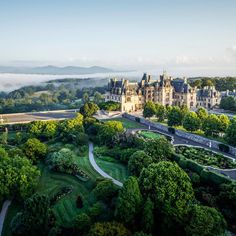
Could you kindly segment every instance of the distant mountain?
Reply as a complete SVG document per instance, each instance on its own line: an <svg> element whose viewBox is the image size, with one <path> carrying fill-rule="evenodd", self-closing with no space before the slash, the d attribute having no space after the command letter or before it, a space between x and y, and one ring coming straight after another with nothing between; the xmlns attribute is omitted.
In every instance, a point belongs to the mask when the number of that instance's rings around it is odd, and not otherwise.
<svg viewBox="0 0 236 236"><path fill-rule="evenodd" d="M116 72L113 70L108 68L96 66L88 67L68 66L64 67L60 67L49 65L48 66L36 67L14 67L0 66L0 73L5 73L24 74L42 74L61 75L73 75L88 74L101 73L105 73Z"/></svg>

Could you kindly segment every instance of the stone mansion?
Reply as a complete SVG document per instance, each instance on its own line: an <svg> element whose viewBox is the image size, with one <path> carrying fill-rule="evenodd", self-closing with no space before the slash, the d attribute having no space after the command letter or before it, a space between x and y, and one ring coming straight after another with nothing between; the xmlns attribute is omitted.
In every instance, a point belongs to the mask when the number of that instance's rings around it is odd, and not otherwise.
<svg viewBox="0 0 236 236"><path fill-rule="evenodd" d="M123 79L119 80L115 79L110 79L105 97L105 101L112 101L116 102L121 103L121 112L131 112L141 110L147 101L152 101L166 106L169 105L174 105L178 106L187 105L187 107L191 109L195 109L198 107L204 107L210 109L218 105L219 105L221 96L219 92L213 87L204 87L203 89L199 89L192 87L188 84L186 79L174 79L165 72L156 80L152 80L151 76L145 73L142 78L140 82L130 82L129 80Z"/></svg>

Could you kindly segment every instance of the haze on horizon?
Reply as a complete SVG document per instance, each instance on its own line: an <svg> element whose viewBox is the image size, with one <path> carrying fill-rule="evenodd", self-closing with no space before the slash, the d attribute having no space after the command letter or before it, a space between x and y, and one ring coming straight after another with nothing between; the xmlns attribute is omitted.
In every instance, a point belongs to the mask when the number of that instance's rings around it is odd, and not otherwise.
<svg viewBox="0 0 236 236"><path fill-rule="evenodd" d="M0 65L27 66L51 65L64 66L70 65L81 66L102 66L117 69L134 69L142 71L154 71L158 73L164 69L175 75L195 76L199 75L212 76L236 75L236 32L235 28L236 22L236 0L200 0L196 1L182 0L173 0L169 1L159 0L121 0L117 1L101 0L97 1L93 0L80 1L74 0L29 1L25 0L0 1L1 12L0 17Z"/></svg>

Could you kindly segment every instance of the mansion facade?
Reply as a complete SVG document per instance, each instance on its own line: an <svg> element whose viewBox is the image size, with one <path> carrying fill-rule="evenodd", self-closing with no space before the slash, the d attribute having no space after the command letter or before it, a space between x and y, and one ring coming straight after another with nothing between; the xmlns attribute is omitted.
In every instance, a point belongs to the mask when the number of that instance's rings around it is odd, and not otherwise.
<svg viewBox="0 0 236 236"><path fill-rule="evenodd" d="M220 100L220 93L216 91L214 87L206 87L200 90L194 87L192 87L188 84L186 79L174 79L165 72L156 80L152 80L152 77L150 75L144 74L140 82L130 82L129 80L123 79L119 80L115 79L110 79L105 97L105 101L112 101L116 102L121 103L121 112L130 112L137 111L143 109L144 105L149 101L167 106L169 105L174 106L179 106L186 105L190 109L194 109L201 106L210 109L219 104Z"/></svg>

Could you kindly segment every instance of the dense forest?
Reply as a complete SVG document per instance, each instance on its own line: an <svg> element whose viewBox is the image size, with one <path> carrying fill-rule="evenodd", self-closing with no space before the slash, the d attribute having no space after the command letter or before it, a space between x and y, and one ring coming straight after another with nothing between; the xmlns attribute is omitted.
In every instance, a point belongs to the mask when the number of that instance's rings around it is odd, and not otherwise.
<svg viewBox="0 0 236 236"><path fill-rule="evenodd" d="M195 77L193 78L189 78L188 81L189 81L191 85L196 86L199 88L201 88L205 86L210 86L215 85L216 89L220 91L227 91L225 90L234 91L232 90L236 89L236 77Z"/></svg>
<svg viewBox="0 0 236 236"><path fill-rule="evenodd" d="M26 86L8 93L0 92L0 113L4 114L9 113L21 112L42 111L46 110L69 109L80 108L83 99L89 99L89 97L93 97L97 103L102 102L102 96L105 92L106 88L104 80L86 79L71 79L67 80L50 81L46 85L36 86Z"/></svg>

